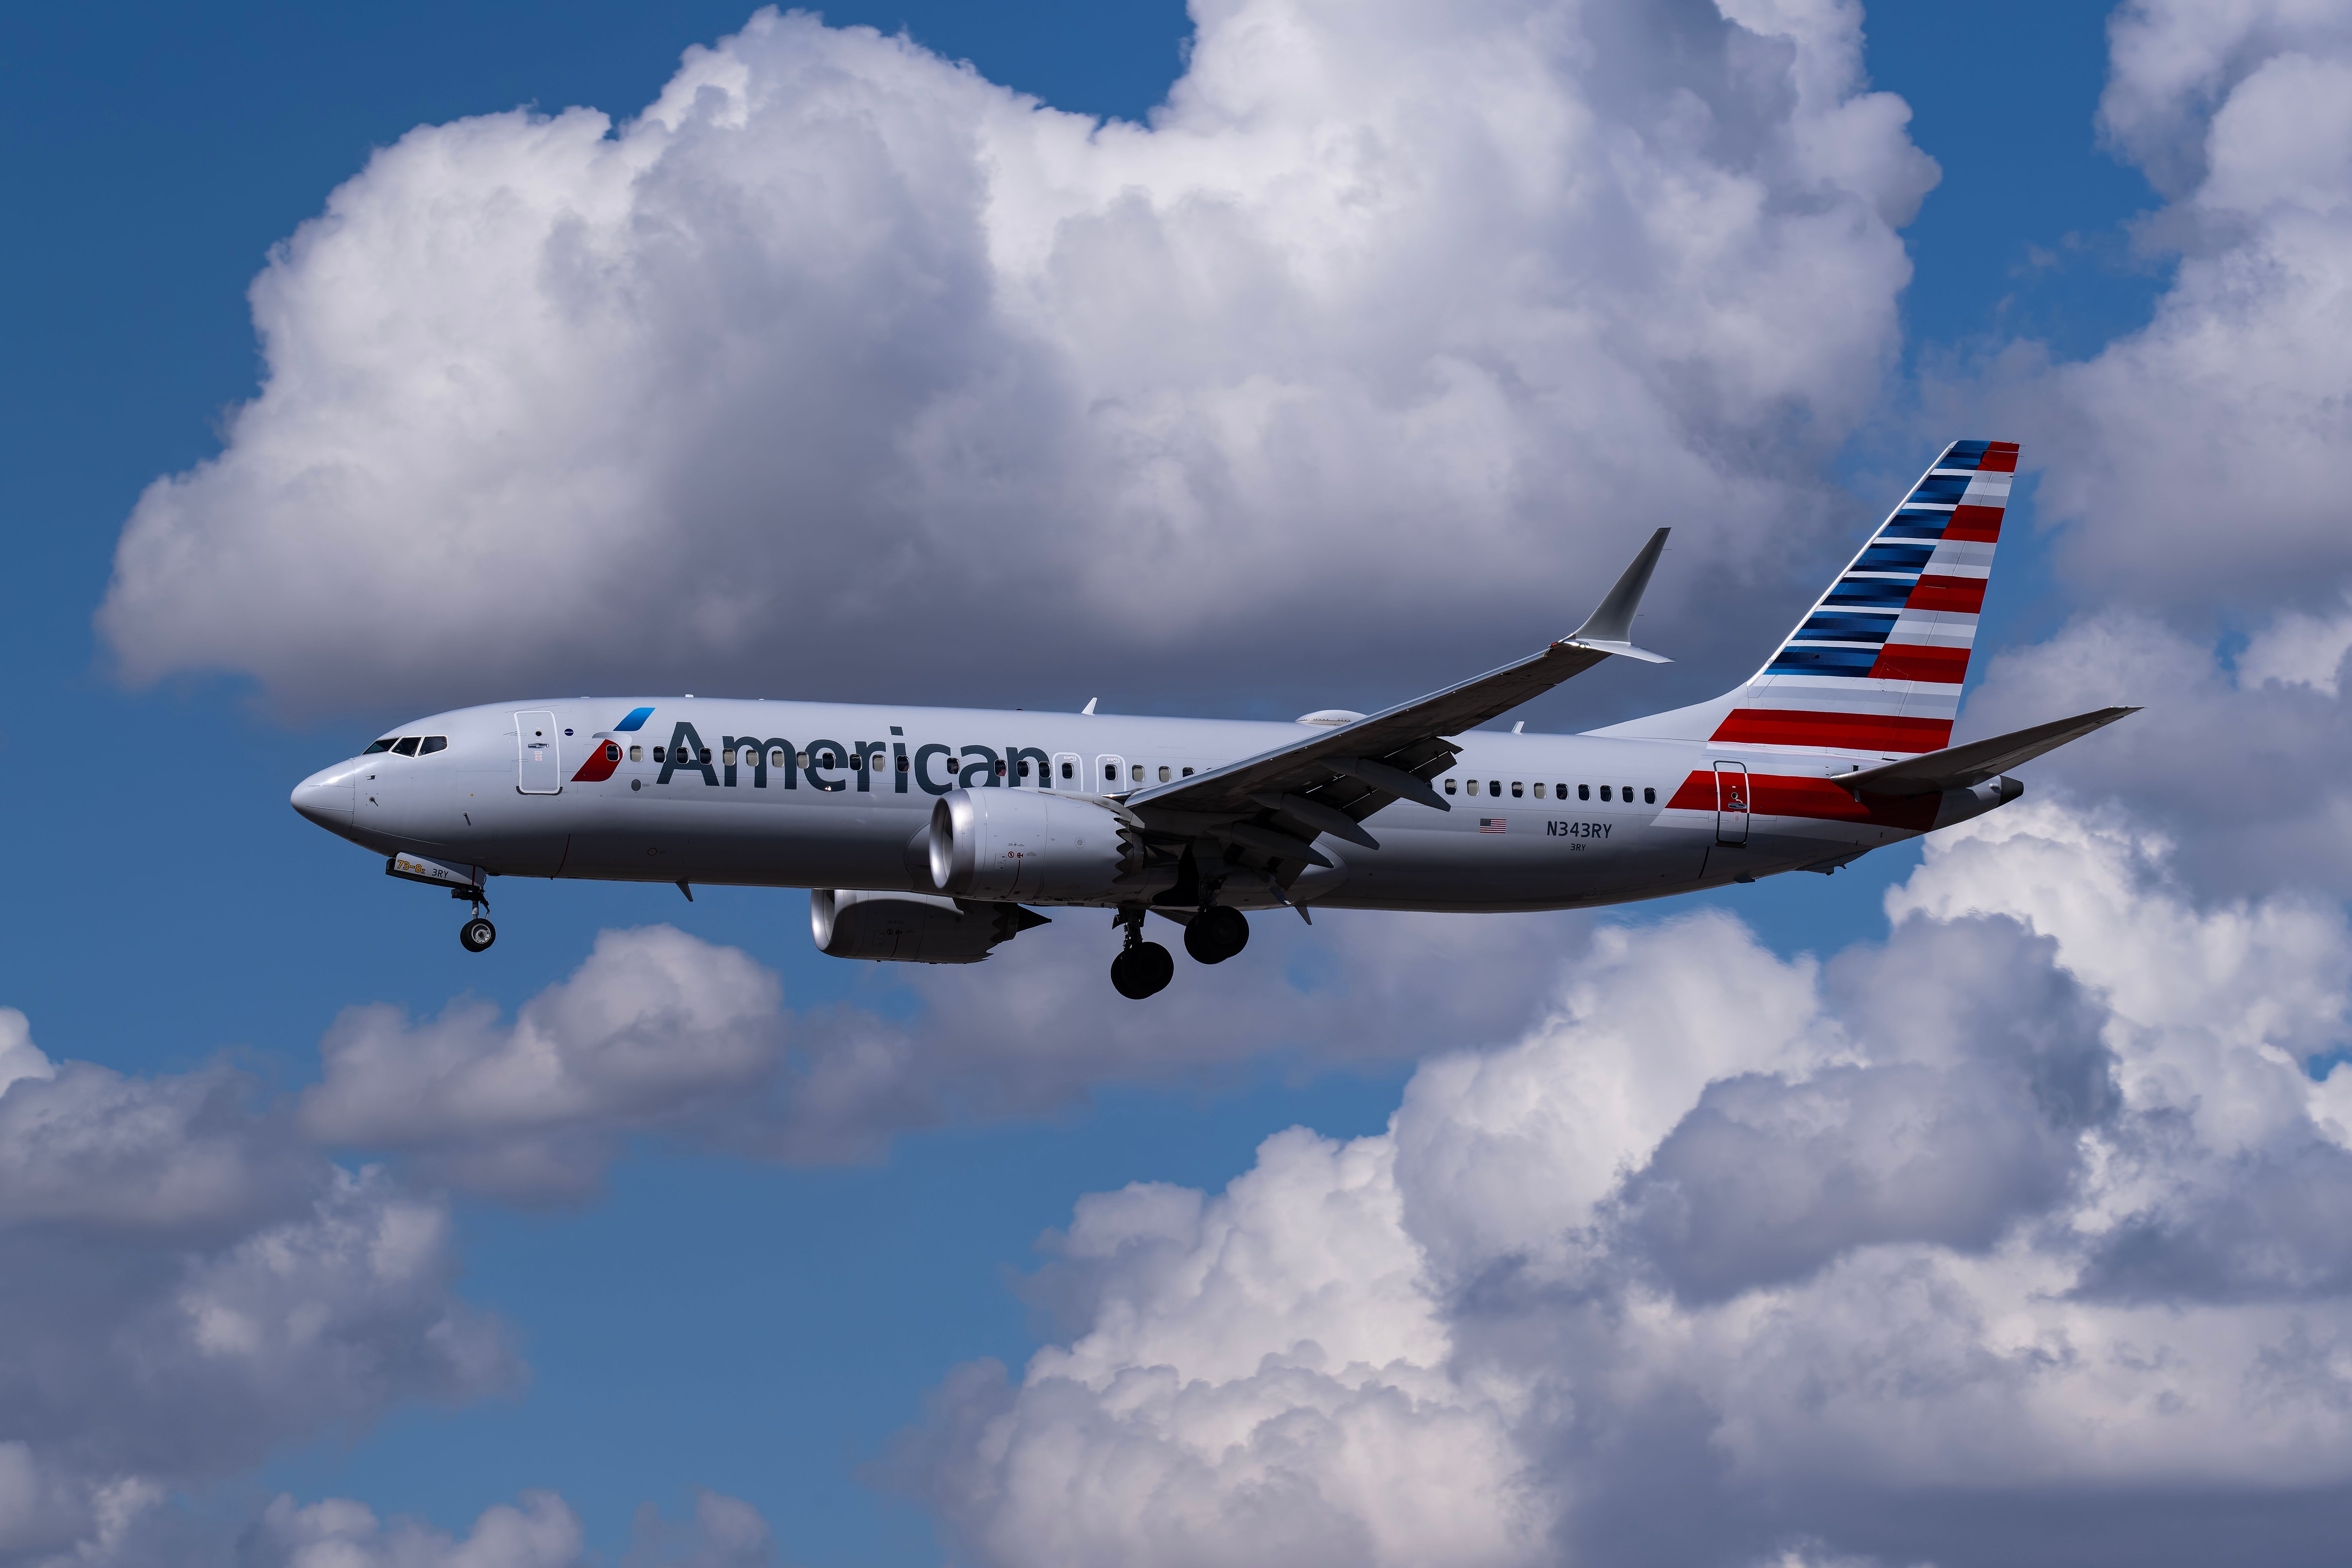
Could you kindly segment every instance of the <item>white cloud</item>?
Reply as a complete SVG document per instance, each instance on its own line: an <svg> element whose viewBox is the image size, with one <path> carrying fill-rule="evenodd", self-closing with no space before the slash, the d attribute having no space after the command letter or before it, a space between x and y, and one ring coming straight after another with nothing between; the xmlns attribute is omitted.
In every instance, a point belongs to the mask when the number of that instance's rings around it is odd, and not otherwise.
<svg viewBox="0 0 2352 1568"><path fill-rule="evenodd" d="M248 672L285 708L481 693L481 681L660 681L713 670L763 689L814 666L860 687L982 670L992 691L1063 674L1068 656L1188 651L1187 664L1299 679L1279 654L1317 639L1366 652L1368 627L1428 627L1464 609L1550 627L1649 525L1676 522L1718 572L1777 574L1792 537L1837 506L1814 476L1870 405L1894 351L1908 263L1895 233L1935 177L1895 98L1863 90L1858 6L1819 0L1662 8L1624 0L1493 0L1449 7L1249 0L1200 6L1189 70L1149 127L1058 114L900 41L771 12L686 62L652 107L620 127L593 110L494 115L419 129L381 152L276 254L252 290L268 375L215 460L152 486L126 528L100 626L133 680L195 668Z"/></svg>
<svg viewBox="0 0 2352 1568"><path fill-rule="evenodd" d="M301 1096L301 1124L327 1143L417 1150L431 1175L462 1185L518 1197L571 1195L592 1184L625 1132L658 1128L765 1083L778 1068L782 1045L782 990L774 975L737 950L714 946L665 926L601 933L592 953L572 978L540 994L507 1026L492 1004L457 1001L434 1021L414 1027L398 1010L382 1005L346 1010L323 1041L324 1078Z"/></svg>
<svg viewBox="0 0 2352 1568"><path fill-rule="evenodd" d="M2041 500L2074 526L2065 544L2069 574L2080 589L2209 616L2218 606L2259 618L2284 603L2318 613L2336 611L2352 579L2352 534L2342 526L2340 479L2352 454L2352 285L2341 259L2352 244L2352 27L2340 5L2304 0L2136 0L2112 20L2112 71L2100 118L2112 144L2147 171L2170 204L2147 222L2141 237L2153 251L2179 253L2178 273L2147 328L2116 340L2090 360L2037 371L2004 416L2042 434L2027 458L2049 464Z"/></svg>
<svg viewBox="0 0 2352 1568"><path fill-rule="evenodd" d="M2118 702L2144 704L2143 711L2020 770L2034 796L2054 788L2078 799L2127 801L2137 818L2168 840L2172 865L2188 884L2208 897L2240 897L2281 888L2303 888L2340 897L2352 892L2352 794L2342 784L2352 765L2352 709L2314 646L2322 639L2306 616L2288 612L2261 623L2232 672L2208 645L2143 614L2112 609L2079 617L2046 642L1996 657L1968 709L1970 734L1992 734Z"/></svg>
<svg viewBox="0 0 2352 1568"><path fill-rule="evenodd" d="M980 1563L1180 1562L2072 1562L2083 1531L2138 1563L2210 1561L2217 1540L2148 1499L2237 1497L2229 1539L2250 1560L2322 1560L2334 1547L2330 1511L2352 1479L2352 1256L2333 1219L2352 1192L2352 1065L2315 1083L2303 1064L2344 1044L2352 935L2339 908L2294 896L2200 906L2170 879L2164 844L2117 816L2020 805L1932 840L1924 867L1889 897L1890 939L1815 964L1775 960L1735 923L1711 915L1615 933L1575 966L1558 1009L1517 1044L1425 1063L1385 1134L1339 1143L1294 1129L1221 1195L1146 1185L1087 1198L1032 1289L1066 1327L1013 1384L989 1366L960 1372L901 1452L902 1473Z"/></svg>
<svg viewBox="0 0 2352 1568"><path fill-rule="evenodd" d="M383 1521L363 1502L336 1498L305 1505L283 1495L269 1503L241 1534L233 1552L239 1568L587 1568L607 1560L588 1549L583 1524L564 1499L552 1491L534 1490L484 1510L462 1537L411 1517ZM620 1568L772 1568L777 1560L770 1531L757 1511L739 1500L701 1489L688 1521L666 1521L649 1503L636 1513L631 1548L620 1561ZM127 1554L105 1561L134 1564L142 1559Z"/></svg>
<svg viewBox="0 0 2352 1568"><path fill-rule="evenodd" d="M0 1552L30 1560L69 1550L77 1562L142 1560L130 1542L155 1542L154 1510L167 1493L233 1476L281 1445L331 1430L359 1430L387 1410L418 1402L466 1401L513 1385L520 1369L499 1326L455 1295L456 1256L446 1205L402 1189L381 1171L347 1172L320 1158L249 1083L221 1068L137 1079L82 1062L52 1065L31 1043L19 1013L0 1012L0 1037L16 1076L0 1090L0 1276L15 1283L0 1295Z"/></svg>
<svg viewBox="0 0 2352 1568"><path fill-rule="evenodd" d="M504 1020L492 1005L464 999L424 1023L383 1005L348 1009L322 1040L323 1076L299 1098L300 1130L328 1145L404 1154L429 1180L520 1203L571 1202L590 1195L632 1137L654 1136L792 1163L873 1159L899 1133L955 1120L1042 1114L1110 1081L1165 1081L1282 1050L1324 1063L1408 1061L1439 1038L1509 1038L1549 1002L1549 959L1580 945L1589 918L1328 915L1311 931L1282 913L1258 917L1250 951L1211 973L1186 963L1175 986L1142 1007L1117 996L1105 974L1117 939L1099 911L1073 911L972 969L912 969L872 978L912 991L913 1014L887 1000L795 1013L785 1007L778 978L740 951L705 942L666 926L603 933L578 970Z"/></svg>

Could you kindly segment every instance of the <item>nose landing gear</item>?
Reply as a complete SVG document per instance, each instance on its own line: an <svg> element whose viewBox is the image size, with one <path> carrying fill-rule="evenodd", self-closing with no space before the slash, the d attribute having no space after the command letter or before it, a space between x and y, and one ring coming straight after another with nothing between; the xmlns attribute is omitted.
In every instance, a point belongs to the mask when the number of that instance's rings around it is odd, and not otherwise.
<svg viewBox="0 0 2352 1568"><path fill-rule="evenodd" d="M1117 921L1127 929L1123 946L1111 966L1112 984L1121 995L1135 1000L1146 999L1168 986L1175 972L1172 957L1161 944L1144 941L1140 934L1145 911L1140 908L1120 910Z"/></svg>
<svg viewBox="0 0 2352 1568"><path fill-rule="evenodd" d="M495 925L484 915L488 902L478 887L452 889L452 897L469 900L472 907L472 915L460 928L460 944L469 952L480 952L490 947L496 939Z"/></svg>

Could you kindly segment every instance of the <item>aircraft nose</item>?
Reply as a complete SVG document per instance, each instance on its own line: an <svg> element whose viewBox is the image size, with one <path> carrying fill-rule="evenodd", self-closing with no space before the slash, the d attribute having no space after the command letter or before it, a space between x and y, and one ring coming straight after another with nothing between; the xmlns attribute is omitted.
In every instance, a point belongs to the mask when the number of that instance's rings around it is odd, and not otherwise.
<svg viewBox="0 0 2352 1568"><path fill-rule="evenodd" d="M347 766L320 771L296 785L290 795L290 805L304 818L332 832L350 828L353 821L354 781Z"/></svg>

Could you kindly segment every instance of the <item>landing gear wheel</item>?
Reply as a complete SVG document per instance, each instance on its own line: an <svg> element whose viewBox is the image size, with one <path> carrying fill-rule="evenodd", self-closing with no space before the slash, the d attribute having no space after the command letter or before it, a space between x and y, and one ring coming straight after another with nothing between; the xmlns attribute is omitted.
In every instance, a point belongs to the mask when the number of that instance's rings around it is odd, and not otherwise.
<svg viewBox="0 0 2352 1568"><path fill-rule="evenodd" d="M470 952L480 952L490 947L495 941L496 933L494 925L486 918L477 916L461 926L460 937L461 944Z"/></svg>
<svg viewBox="0 0 2352 1568"><path fill-rule="evenodd" d="M1171 954L1160 943L1145 942L1127 948L1115 958L1111 969L1112 983L1120 994L1129 999L1141 1000L1157 994L1171 983L1175 970Z"/></svg>
<svg viewBox="0 0 2352 1568"><path fill-rule="evenodd" d="M1246 920L1238 910L1219 904L1200 911L1186 926L1184 942L1189 955L1203 964L1216 964L1238 954L1246 947L1250 929Z"/></svg>

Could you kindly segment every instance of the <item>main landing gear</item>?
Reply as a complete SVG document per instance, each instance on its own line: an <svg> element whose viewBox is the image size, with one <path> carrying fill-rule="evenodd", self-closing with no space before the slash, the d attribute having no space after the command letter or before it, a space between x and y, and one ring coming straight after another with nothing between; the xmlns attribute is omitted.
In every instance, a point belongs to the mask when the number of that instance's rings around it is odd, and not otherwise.
<svg viewBox="0 0 2352 1568"><path fill-rule="evenodd" d="M1126 929L1124 945L1111 965L1111 980L1118 993L1129 999L1142 1000L1158 993L1169 984L1175 972L1172 957L1161 944L1142 940L1143 909L1121 910L1118 920Z"/></svg>
<svg viewBox="0 0 2352 1568"><path fill-rule="evenodd" d="M1185 928L1184 944L1190 956L1202 964L1216 964L1239 954L1246 947L1250 932L1248 922L1239 910L1222 905L1213 905L1198 912Z"/></svg>

